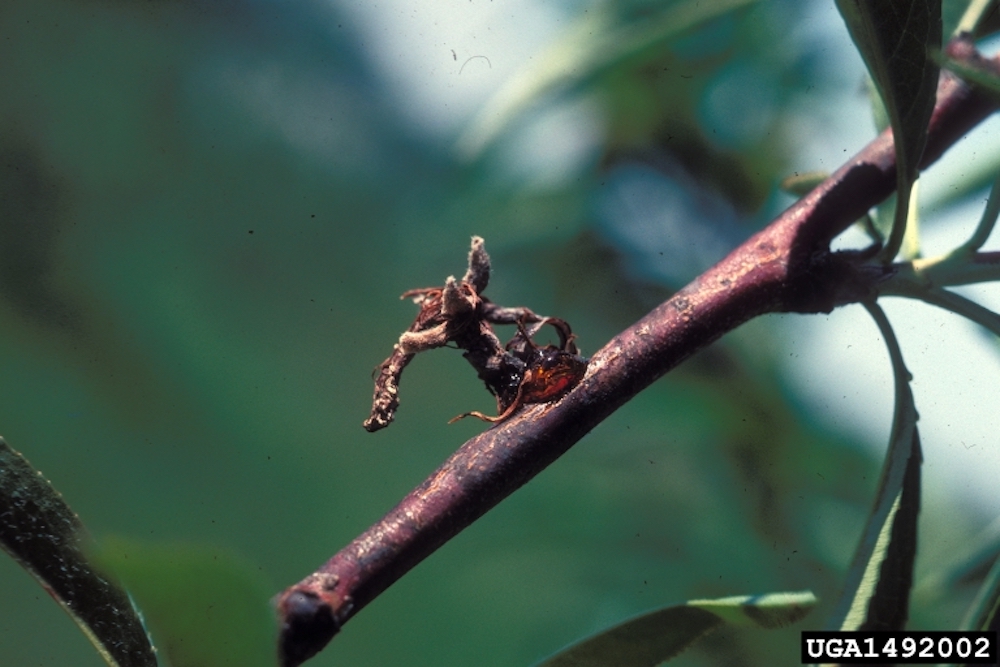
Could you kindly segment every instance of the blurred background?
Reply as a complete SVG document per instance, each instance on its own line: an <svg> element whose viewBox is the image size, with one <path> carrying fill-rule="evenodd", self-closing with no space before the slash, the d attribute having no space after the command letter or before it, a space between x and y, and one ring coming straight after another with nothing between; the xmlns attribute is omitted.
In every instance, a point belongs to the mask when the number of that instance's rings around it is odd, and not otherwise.
<svg viewBox="0 0 1000 667"><path fill-rule="evenodd" d="M371 374L417 311L400 293L463 273L470 235L484 235L495 268L487 296L570 321L587 355L727 253L793 201L776 186L791 173L836 168L875 135L861 63L834 8L822 2L608 2L513 0L384 1L4 0L0 10L0 434L49 478L101 543L124 543L151 562L181 552L216 556L255 581L257 605L310 572L381 516L483 424L471 420L445 425L455 414L495 404L457 351L422 354L405 372L397 421L376 435L360 428L371 404ZM693 598L812 589L822 603L804 623L786 631L719 631L676 660L681 665L797 663L799 629L823 627L869 508L891 419L891 373L882 342L859 306L824 316L771 316L752 322L689 361L624 407L541 475L410 573L351 621L312 665L530 665L572 641L643 611ZM995 378L1000 367L995 340L929 305L887 303L912 373L925 446L925 493L912 625L933 630L955 627L1000 542ZM12 560L0 557L0 665L103 665L69 619ZM926 255L945 251L970 234L999 163L997 123L987 123L923 178ZM173 612L197 619L228 603L222 594L209 605L179 603ZM972 292L997 307L996 290Z"/></svg>

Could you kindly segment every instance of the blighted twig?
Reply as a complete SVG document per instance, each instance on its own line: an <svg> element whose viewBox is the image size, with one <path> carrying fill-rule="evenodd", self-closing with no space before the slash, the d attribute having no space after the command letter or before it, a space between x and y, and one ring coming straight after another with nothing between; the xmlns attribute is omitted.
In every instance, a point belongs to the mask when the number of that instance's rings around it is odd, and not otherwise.
<svg viewBox="0 0 1000 667"><path fill-rule="evenodd" d="M296 667L323 648L345 622L415 565L546 467L620 406L686 358L754 316L771 312L827 312L839 305L863 300L872 294L872 284L894 269L866 268L855 255L829 252L829 241L892 193L896 180L892 132L885 131L816 188L716 265L604 346L591 358L585 377L558 402L526 409L467 442L392 510L307 578L282 592L277 601L282 627L279 651L283 667ZM997 109L998 102L945 72L938 90L938 101L930 123L922 167L932 164L957 140ZM1000 66L996 59L989 61L996 71Z"/></svg>
<svg viewBox="0 0 1000 667"><path fill-rule="evenodd" d="M399 404L399 381L404 369L417 353L454 343L464 354L490 392L497 397L498 415L492 418L477 411L465 413L450 421L473 415L485 421L497 422L507 418L523 404L555 400L583 378L587 362L579 356L569 324L557 318L542 317L523 307L499 307L481 295L489 282L490 260L481 237L472 237L468 271L459 282L450 276L443 287L415 289L403 293L402 298L412 298L421 308L414 322L400 337L391 355L382 364L376 379L371 414L363 425L370 433L390 425ZM560 346L537 347L531 338L546 323L556 328L560 341ZM519 331L506 346L501 345L491 324L516 324Z"/></svg>

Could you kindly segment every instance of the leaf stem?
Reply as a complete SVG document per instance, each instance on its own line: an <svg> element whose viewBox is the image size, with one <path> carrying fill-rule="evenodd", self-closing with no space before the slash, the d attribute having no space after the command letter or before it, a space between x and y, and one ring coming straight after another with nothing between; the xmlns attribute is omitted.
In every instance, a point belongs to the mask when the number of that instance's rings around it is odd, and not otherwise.
<svg viewBox="0 0 1000 667"><path fill-rule="evenodd" d="M929 286L945 287L981 283L1000 280L1000 252L961 253L954 251L948 254L932 258L915 260L909 263L896 265L896 275L887 282L888 290L879 290L884 293L893 293L893 281L916 281Z"/></svg>
<svg viewBox="0 0 1000 667"><path fill-rule="evenodd" d="M965 33L973 33L984 18L987 12L993 4L992 0L971 0L968 5L953 34L955 36Z"/></svg>
<svg viewBox="0 0 1000 667"><path fill-rule="evenodd" d="M900 177L897 189L897 200L892 227L885 244L878 256L878 260L885 264L890 263L899 253L906 235L911 217L911 212L915 209L917 192L916 179L904 179Z"/></svg>
<svg viewBox="0 0 1000 667"><path fill-rule="evenodd" d="M975 253L970 257L956 252L939 258L900 265L893 276L879 285L877 289L880 296L897 296L917 299L962 316L984 327L1000 337L1000 315L968 298L943 287L947 285L959 285L1000 279L1000 253Z"/></svg>
<svg viewBox="0 0 1000 667"><path fill-rule="evenodd" d="M873 219L871 213L866 213L858 222L862 229L869 237L873 243L882 244L884 240Z"/></svg>
<svg viewBox="0 0 1000 667"><path fill-rule="evenodd" d="M862 303L873 319L885 341L889 353L893 371L895 390L895 404L891 439L895 442L903 425L909 422L915 423L916 419L915 403L909 386L912 376L906 367L899 344L891 324L881 307L874 301Z"/></svg>
<svg viewBox="0 0 1000 667"><path fill-rule="evenodd" d="M962 316L982 326L990 331L995 335L1000 336L1000 315L968 298L951 291L935 287L929 287L914 296L923 301Z"/></svg>
<svg viewBox="0 0 1000 667"><path fill-rule="evenodd" d="M995 225L1000 211L1000 171L993 183L983 214L977 227L970 239L956 250L954 254L971 254L977 252L987 241Z"/></svg>

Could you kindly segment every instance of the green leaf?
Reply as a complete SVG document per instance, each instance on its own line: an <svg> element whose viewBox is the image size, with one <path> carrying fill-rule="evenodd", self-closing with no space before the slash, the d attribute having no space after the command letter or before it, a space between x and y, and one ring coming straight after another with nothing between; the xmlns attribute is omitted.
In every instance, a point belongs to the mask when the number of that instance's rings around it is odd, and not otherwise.
<svg viewBox="0 0 1000 667"><path fill-rule="evenodd" d="M876 631L904 629L908 618L910 592L913 584L913 570L917 547L917 524L920 505L920 469L922 458L918 431L914 429L912 433L912 445L905 472L901 491L894 502L890 517L879 534L878 546L869 562L869 567L880 561L876 582L866 577L856 599L868 598L864 621L855 629Z"/></svg>
<svg viewBox="0 0 1000 667"><path fill-rule="evenodd" d="M980 631L987 630L996 623L997 614L1000 609L1000 558L996 558L967 613L961 629L965 630Z"/></svg>
<svg viewBox="0 0 1000 667"><path fill-rule="evenodd" d="M730 597L712 600L689 600L688 605L711 611L730 624L740 626L752 626L768 629L779 629L799 621L807 615L818 601L811 591L801 591Z"/></svg>
<svg viewBox="0 0 1000 667"><path fill-rule="evenodd" d="M932 54L940 49L942 38L941 4L932 0L838 0L837 5L885 106L895 138L898 202L908 203L926 141L926 130L935 104L939 67ZM908 206L898 205L894 224L881 257L890 262L899 250L906 227Z"/></svg>
<svg viewBox="0 0 1000 667"><path fill-rule="evenodd" d="M120 577L140 604L161 652L165 654L171 667L273 667L276 663L276 626L269 603L271 589L254 568L226 550L184 545L152 545L117 539L103 543L97 560Z"/></svg>
<svg viewBox="0 0 1000 667"><path fill-rule="evenodd" d="M993 564L986 576L966 614L959 629L969 631L997 631L1000 620L1000 558L994 557Z"/></svg>
<svg viewBox="0 0 1000 667"><path fill-rule="evenodd" d="M772 629L784 627L803 618L817 602L811 591L734 597L711 600L698 600L657 610L634 618L573 645L544 661L538 667L652 667L673 658L701 637L724 623Z"/></svg>
<svg viewBox="0 0 1000 667"><path fill-rule="evenodd" d="M874 506L848 573L846 586L834 612L832 626L844 630L902 630L907 619L916 548L917 520L920 502L920 474L921 454L919 436L916 426L918 417L909 383L911 378L906 368L892 328L882 310L874 303L864 304L877 323L889 349L895 380L895 408L890 442Z"/></svg>
<svg viewBox="0 0 1000 667"><path fill-rule="evenodd" d="M975 33L978 27L982 24L992 11L996 10L995 0L969 0L964 13L955 27L953 34L958 35L964 32L971 33Z"/></svg>
<svg viewBox="0 0 1000 667"><path fill-rule="evenodd" d="M872 115L876 130L880 133L889 127L891 123L884 103L878 88L871 76L867 76L865 81L866 85L866 89L871 107Z"/></svg>
<svg viewBox="0 0 1000 667"><path fill-rule="evenodd" d="M23 457L0 438L0 543L9 554L31 574L74 620L107 663L114 667L156 667L156 657L139 616L124 590L94 570L84 553L89 541L78 518L55 489Z"/></svg>
<svg viewBox="0 0 1000 667"><path fill-rule="evenodd" d="M645 16L629 25L618 26L607 8L593 7L559 40L533 61L533 65L513 75L484 106L457 143L457 152L467 158L476 157L516 117L545 97L578 89L624 61L661 46L696 26L754 1L750 0L718 0L714 2L686 1L672 5L655 17Z"/></svg>
<svg viewBox="0 0 1000 667"><path fill-rule="evenodd" d="M1000 170L998 170L980 220L970 239L956 251L970 254L976 252L984 245L991 235L1000 214Z"/></svg>
<svg viewBox="0 0 1000 667"><path fill-rule="evenodd" d="M941 65L958 76L970 84L979 88L996 96L1000 96L1000 79L995 72L982 68L977 68L964 62L959 61L955 59L945 57L941 63Z"/></svg>

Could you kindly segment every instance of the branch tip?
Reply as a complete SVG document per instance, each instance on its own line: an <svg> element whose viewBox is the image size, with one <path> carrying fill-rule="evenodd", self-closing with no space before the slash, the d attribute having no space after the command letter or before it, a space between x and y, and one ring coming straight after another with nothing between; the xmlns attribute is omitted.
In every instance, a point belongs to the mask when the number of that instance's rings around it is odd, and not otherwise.
<svg viewBox="0 0 1000 667"><path fill-rule="evenodd" d="M314 593L295 589L284 594L278 602L279 613L282 620L279 645L279 660L281 667L297 667L320 651L340 629L334 615L331 606Z"/></svg>

